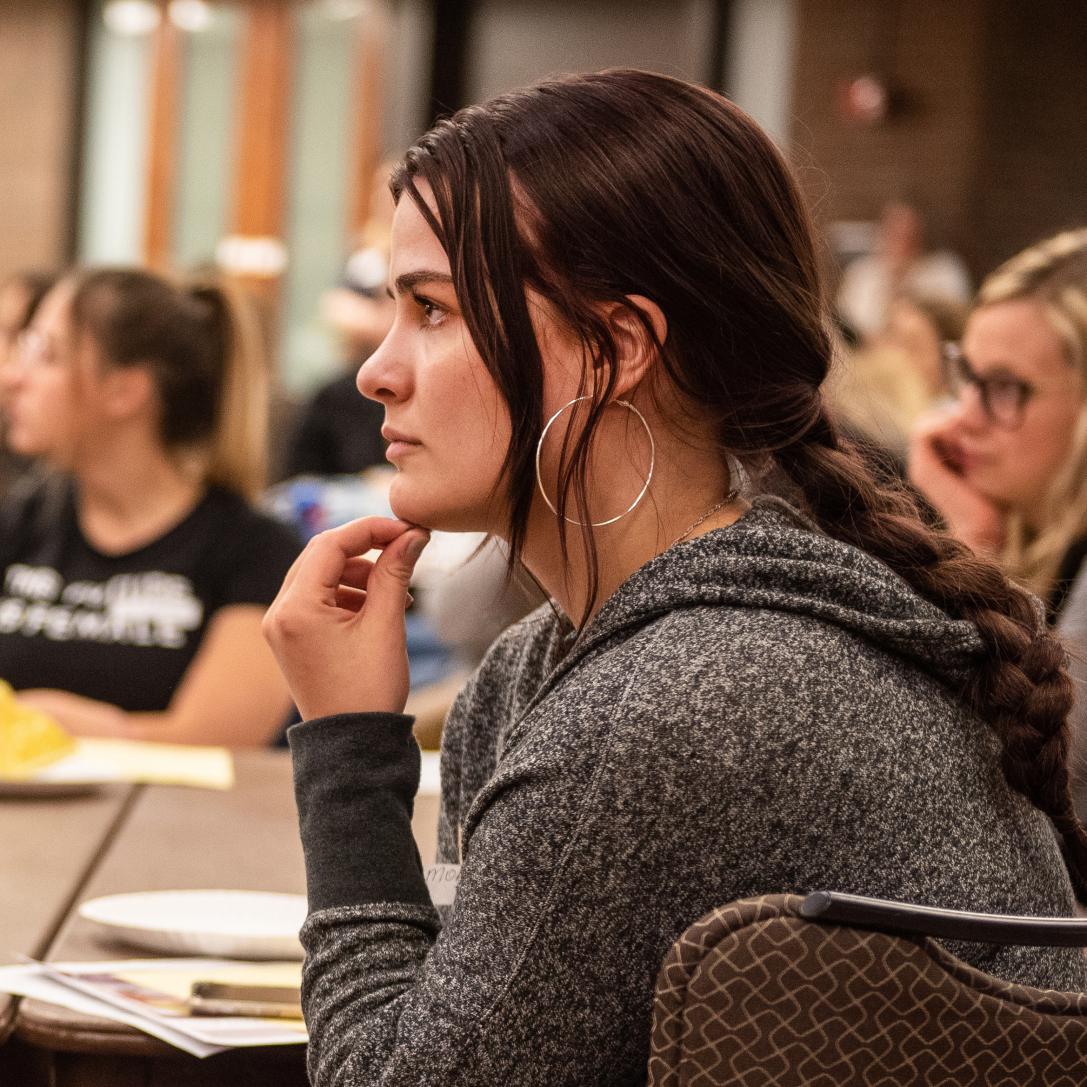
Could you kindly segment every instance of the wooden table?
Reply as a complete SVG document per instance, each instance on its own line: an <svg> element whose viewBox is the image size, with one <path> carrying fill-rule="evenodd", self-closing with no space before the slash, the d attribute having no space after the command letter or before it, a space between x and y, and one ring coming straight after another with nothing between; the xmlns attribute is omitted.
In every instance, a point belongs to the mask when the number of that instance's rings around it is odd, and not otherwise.
<svg viewBox="0 0 1087 1087"><path fill-rule="evenodd" d="M90 795L43 799L0 798L0 961L13 962L18 954L39 959L47 950L138 792L134 786L115 786ZM4 1043L14 1027L17 1000L0 993L0 1046Z"/></svg>
<svg viewBox="0 0 1087 1087"><path fill-rule="evenodd" d="M303 893L304 875L288 755L281 751L237 752L235 789L225 792L159 787L143 788L122 818L120 826L78 892L76 903L102 895L140 890L203 888L229 888ZM15 1048L26 1069L19 1084L59 1087L190 1085L205 1084L305 1086L304 1046L238 1050L198 1060L126 1026L86 1016L34 1000L24 1000L18 1011ZM53 962L140 956L145 953L101 943L72 910L45 956ZM422 796L416 802L415 827L424 861L433 858L438 798Z"/></svg>

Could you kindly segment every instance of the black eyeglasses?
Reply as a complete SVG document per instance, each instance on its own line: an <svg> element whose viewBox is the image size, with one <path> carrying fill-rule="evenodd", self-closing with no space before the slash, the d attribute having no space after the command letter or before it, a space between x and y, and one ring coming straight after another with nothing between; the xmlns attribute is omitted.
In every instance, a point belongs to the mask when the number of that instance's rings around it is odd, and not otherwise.
<svg viewBox="0 0 1087 1087"><path fill-rule="evenodd" d="M967 386L972 386L977 391L982 408L989 420L999 426L1010 429L1017 428L1022 422L1026 405L1039 391L1030 383L1008 375L999 374L989 377L982 377L973 370L957 343L943 343L942 352L945 377L950 393L957 399L961 398Z"/></svg>

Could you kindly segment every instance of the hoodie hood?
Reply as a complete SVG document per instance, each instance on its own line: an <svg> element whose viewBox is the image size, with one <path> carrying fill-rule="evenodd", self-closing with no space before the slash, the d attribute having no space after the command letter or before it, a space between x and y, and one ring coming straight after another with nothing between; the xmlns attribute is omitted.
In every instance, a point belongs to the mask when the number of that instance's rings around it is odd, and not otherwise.
<svg viewBox="0 0 1087 1087"><path fill-rule="evenodd" d="M790 505L777 498L762 495L737 522L675 546L650 561L628 578L599 611L563 661L563 672L605 640L674 610L710 606L742 607L801 614L841 627L933 674L952 687L959 687L986 651L973 623L954 619L920 595L887 565L849 544L832 539Z"/></svg>

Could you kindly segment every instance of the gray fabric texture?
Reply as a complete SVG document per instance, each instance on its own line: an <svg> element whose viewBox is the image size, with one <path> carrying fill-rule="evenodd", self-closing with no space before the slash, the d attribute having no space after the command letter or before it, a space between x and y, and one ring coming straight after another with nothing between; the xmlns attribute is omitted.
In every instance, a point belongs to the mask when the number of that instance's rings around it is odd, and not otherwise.
<svg viewBox="0 0 1087 1087"><path fill-rule="evenodd" d="M457 900L441 920L426 905L380 900L373 873L360 879L354 902L341 877L324 877L328 865L367 866L367 857L403 856L373 816L375 794L392 804L388 766L371 776L357 732L405 733L404 718L364 715L312 722L292 729L311 893L325 905L306 921L304 1003L311 1033L310 1072L315 1085L600 1085L645 1083L653 985L667 949L688 925L716 906L754 894L829 889L983 912L1070 915L1073 897L1049 822L1003 782L997 739L955 694L982 651L973 625L948 618L877 561L816 531L780 501L760 499L737 524L673 547L630 576L579 638L545 606L498 640L450 712L443 743L440 860L464 863ZM1079 951L959 945L952 949L975 966L1010 980L1047 988L1087 989L1087 972Z"/></svg>

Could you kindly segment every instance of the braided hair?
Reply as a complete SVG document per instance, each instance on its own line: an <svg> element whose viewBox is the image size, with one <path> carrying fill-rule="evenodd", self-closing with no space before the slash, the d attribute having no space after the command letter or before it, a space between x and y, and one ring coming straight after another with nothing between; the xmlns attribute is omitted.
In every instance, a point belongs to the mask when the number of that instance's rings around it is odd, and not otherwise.
<svg viewBox="0 0 1087 1087"><path fill-rule="evenodd" d="M803 439L776 452L776 461L801 492L814 519L836 538L860 548L889 565L921 595L953 618L969 620L977 629L987 651L961 692L968 705L995 730L1002 744L1002 766L1007 782L1053 821L1078 899L1087 900L1087 836L1073 809L1067 766L1070 738L1067 719L1073 700L1072 683L1065 670L1066 656L1061 644L1047 632L1039 604L1030 594L1008 579L994 563L979 558L960 541L926 527L910 493L878 483L849 443L840 438L825 412Z"/></svg>

